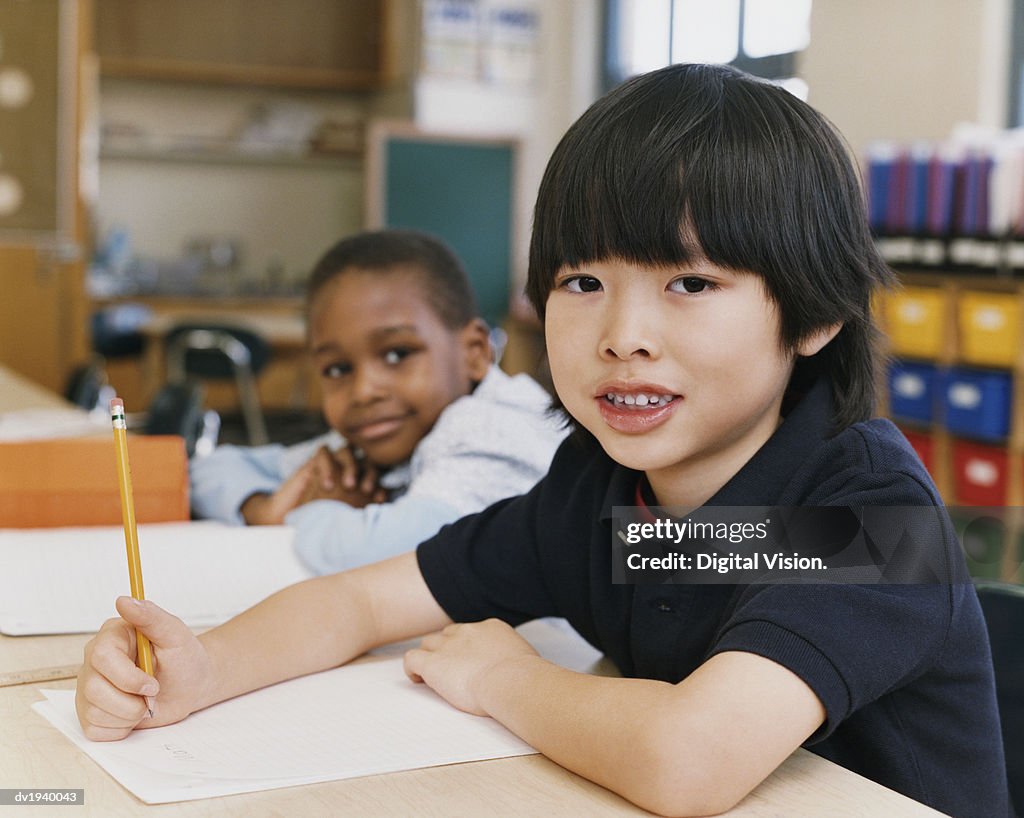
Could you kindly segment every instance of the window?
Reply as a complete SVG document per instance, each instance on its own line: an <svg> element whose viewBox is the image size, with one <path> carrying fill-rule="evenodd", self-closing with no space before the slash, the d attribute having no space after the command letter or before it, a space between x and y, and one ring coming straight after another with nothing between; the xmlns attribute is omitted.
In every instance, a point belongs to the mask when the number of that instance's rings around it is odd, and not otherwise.
<svg viewBox="0 0 1024 818"><path fill-rule="evenodd" d="M631 76L673 63L686 62L727 63L753 74L779 82L799 96L806 98L806 85L796 75L796 55L809 44L811 0L606 0L605 81L608 89Z"/></svg>

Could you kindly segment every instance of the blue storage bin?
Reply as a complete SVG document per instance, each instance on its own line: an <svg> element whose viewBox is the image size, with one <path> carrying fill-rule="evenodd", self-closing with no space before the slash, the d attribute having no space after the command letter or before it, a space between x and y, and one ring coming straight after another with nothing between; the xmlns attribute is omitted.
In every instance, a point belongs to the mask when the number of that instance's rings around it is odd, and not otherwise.
<svg viewBox="0 0 1024 818"><path fill-rule="evenodd" d="M1008 437L1010 429L1012 384L1010 372L983 371L954 368L947 373L943 388L944 423L949 430L957 434L978 439L999 441Z"/></svg>
<svg viewBox="0 0 1024 818"><path fill-rule="evenodd" d="M890 364L888 375L888 385L891 415L895 418L928 423L932 422L938 378L938 369L932 365L895 361Z"/></svg>

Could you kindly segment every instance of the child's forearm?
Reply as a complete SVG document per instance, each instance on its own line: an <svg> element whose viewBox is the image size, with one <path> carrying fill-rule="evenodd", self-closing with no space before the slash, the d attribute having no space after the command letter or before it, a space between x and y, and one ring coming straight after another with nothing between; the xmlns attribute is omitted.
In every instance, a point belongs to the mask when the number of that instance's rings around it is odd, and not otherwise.
<svg viewBox="0 0 1024 818"><path fill-rule="evenodd" d="M337 666L381 644L404 640L442 627L450 621L433 598L422 579L414 553L410 553L352 571L319 577L290 586L200 637L213 665L214 678L209 696L196 709L277 682Z"/></svg>
<svg viewBox="0 0 1024 818"><path fill-rule="evenodd" d="M655 721L665 719L666 698L673 688L667 683L638 679L612 679L575 673L536 657L524 657L504 666L490 677L482 700L487 712L556 763L617 793L640 806L664 815L709 815L724 809L701 799L700 784L704 767L699 740L681 733L670 753L656 741Z"/></svg>
<svg viewBox="0 0 1024 818"><path fill-rule="evenodd" d="M270 494L258 492L253 494L246 498L239 508L239 512L243 519L247 525L259 525L264 524L265 516L265 510L270 498Z"/></svg>
<svg viewBox="0 0 1024 818"><path fill-rule="evenodd" d="M787 670L750 654L722 654L677 685L650 680L595 677L566 670L535 656L515 657L493 668L480 683L483 709L552 760L649 810L666 815L709 815L728 810L777 767L819 724L823 713L812 693L798 691L792 699ZM763 681L762 694L749 695L750 687L730 696L737 671L745 672L755 688ZM765 694L778 704L779 711L766 720Z"/></svg>
<svg viewBox="0 0 1024 818"><path fill-rule="evenodd" d="M360 594L358 587L341 574L309 580L283 589L226 623L201 635L200 639L210 656L215 676L210 700L198 704L203 707L261 687L342 664L373 646L375 629L366 607L359 604Z"/></svg>

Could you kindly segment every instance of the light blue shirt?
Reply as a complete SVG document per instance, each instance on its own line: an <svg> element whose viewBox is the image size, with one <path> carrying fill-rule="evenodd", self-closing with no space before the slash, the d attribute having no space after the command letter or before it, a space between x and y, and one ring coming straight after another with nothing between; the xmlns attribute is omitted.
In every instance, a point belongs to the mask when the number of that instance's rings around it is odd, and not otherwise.
<svg viewBox="0 0 1024 818"><path fill-rule="evenodd" d="M550 395L525 374L509 376L494 365L472 394L458 399L445 408L429 433L419 442L409 462L391 470L380 480L392 500L358 509L336 500L319 500L302 505L287 514L285 522L296 529L295 545L298 555L311 570L321 574L349 569L410 551L449 522L482 509L503 498L525 493L546 473L554 453L567 431L562 421L549 413ZM333 433L289 447L278 444L259 447L220 446L207 457L195 459L190 466L192 507L195 515L243 525L240 507L254 493L272 493L323 445L336 449L346 444L339 434Z"/></svg>

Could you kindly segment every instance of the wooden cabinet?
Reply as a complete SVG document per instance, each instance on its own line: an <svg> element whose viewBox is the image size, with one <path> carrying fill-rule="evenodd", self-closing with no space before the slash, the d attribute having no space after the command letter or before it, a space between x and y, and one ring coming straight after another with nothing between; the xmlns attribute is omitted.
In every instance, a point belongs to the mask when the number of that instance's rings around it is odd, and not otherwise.
<svg viewBox="0 0 1024 818"><path fill-rule="evenodd" d="M85 301L83 282L83 222L78 189L78 133L84 98L82 74L78 69L80 53L88 50L87 3L69 4L54 0L0 4L0 75L7 87L0 113L0 364L60 393L72 367L86 358Z"/></svg>
<svg viewBox="0 0 1024 818"><path fill-rule="evenodd" d="M103 76L338 90L370 90L382 87L391 79L391 60L388 47L390 0L138 0L96 0L96 44Z"/></svg>
<svg viewBox="0 0 1024 818"><path fill-rule="evenodd" d="M82 285L81 262L63 261L50 250L32 245L15 245L3 243L0 247L0 278L4 294L0 304L0 363L55 392L63 393L70 369L86 357L85 300Z"/></svg>

